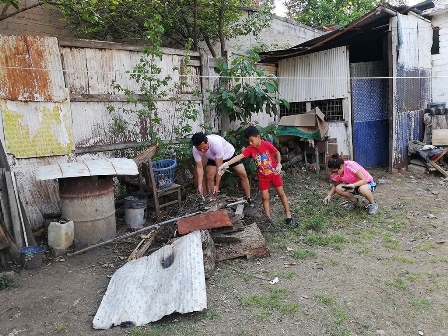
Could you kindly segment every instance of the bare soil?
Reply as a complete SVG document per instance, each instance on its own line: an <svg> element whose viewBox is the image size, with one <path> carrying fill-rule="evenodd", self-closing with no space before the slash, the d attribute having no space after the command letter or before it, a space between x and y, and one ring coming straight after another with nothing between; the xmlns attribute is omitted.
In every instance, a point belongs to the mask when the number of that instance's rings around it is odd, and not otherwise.
<svg viewBox="0 0 448 336"><path fill-rule="evenodd" d="M117 268L123 265L138 240L132 239L94 249L86 253L72 257L54 258L46 255L43 265L37 270L24 270L17 274L17 287L0 290L0 335L262 335L448 335L448 181L439 176L407 173L391 174L376 168L372 173L379 184L375 195L380 207L378 214L369 217L363 207L350 212L343 209L340 198L334 197L329 207L325 207L322 202L330 187L328 175L324 172L285 177L285 188L293 211L299 223L299 228L285 227L282 205L273 192L271 202L276 228L273 232L264 232L271 254L269 258L251 261L240 259L218 263L214 276L207 280L208 310L184 315L175 314L155 323L139 328L113 328L109 330L93 330L92 322L111 277ZM126 231L120 218L117 224L120 232ZM268 282L276 278L278 282L273 285Z"/></svg>

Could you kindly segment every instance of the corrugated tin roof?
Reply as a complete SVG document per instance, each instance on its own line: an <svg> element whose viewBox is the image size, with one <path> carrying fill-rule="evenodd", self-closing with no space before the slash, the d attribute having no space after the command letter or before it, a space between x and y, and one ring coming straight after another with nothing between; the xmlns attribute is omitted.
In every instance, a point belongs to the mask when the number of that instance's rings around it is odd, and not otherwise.
<svg viewBox="0 0 448 336"><path fill-rule="evenodd" d="M399 8L384 4L377 7L360 18L345 26L329 33L315 38L285 50L279 50L260 53L261 62L268 63L274 63L281 59L288 58L334 48L351 44L355 42L360 42L366 39L370 39L374 36L380 35L389 31L389 19L394 16L399 12Z"/></svg>
<svg viewBox="0 0 448 336"><path fill-rule="evenodd" d="M39 167L37 170L36 177L39 180L47 180L52 179L73 177L88 176L115 175L138 175L138 169L135 160L123 158L114 158L112 159L88 160L79 162L51 165Z"/></svg>

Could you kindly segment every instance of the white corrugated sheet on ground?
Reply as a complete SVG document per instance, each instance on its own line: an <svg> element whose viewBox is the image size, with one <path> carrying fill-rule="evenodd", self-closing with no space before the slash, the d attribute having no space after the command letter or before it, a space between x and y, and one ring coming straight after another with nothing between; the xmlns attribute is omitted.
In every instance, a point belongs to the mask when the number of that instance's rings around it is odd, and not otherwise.
<svg viewBox="0 0 448 336"><path fill-rule="evenodd" d="M164 316L175 312L184 313L204 310L207 306L206 291L201 236L200 231L195 231L177 240L171 245L165 246L151 255L131 261L116 271L111 280L93 321L93 329L107 329L125 322L131 322L135 325L139 326L159 320ZM171 266L163 269L162 262L169 254L174 254L174 260Z"/></svg>
<svg viewBox="0 0 448 336"><path fill-rule="evenodd" d="M113 158L111 159L87 160L79 162L43 166L38 168L36 174L36 178L39 180L47 180L52 179L73 177L88 176L113 175L138 175L138 169L135 160L123 158Z"/></svg>

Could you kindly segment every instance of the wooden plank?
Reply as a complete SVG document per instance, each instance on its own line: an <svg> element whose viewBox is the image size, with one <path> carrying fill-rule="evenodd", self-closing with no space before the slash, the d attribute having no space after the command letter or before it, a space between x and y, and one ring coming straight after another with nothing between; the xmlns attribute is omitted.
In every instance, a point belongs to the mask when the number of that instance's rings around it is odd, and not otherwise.
<svg viewBox="0 0 448 336"><path fill-rule="evenodd" d="M1 226L0 227L0 250L2 250L9 247L10 245L8 241L4 231L3 230Z"/></svg>
<svg viewBox="0 0 448 336"><path fill-rule="evenodd" d="M5 178L7 189L9 205L10 205L11 220L12 222L14 239L16 244L19 249L24 246L23 241L23 232L22 232L17 203L15 197L11 172L7 171L5 174Z"/></svg>
<svg viewBox="0 0 448 336"><path fill-rule="evenodd" d="M73 102L127 102L128 98L125 94L88 94L70 93L70 101ZM182 101L193 101L202 102L203 98L190 94L180 94L175 100ZM134 94L133 98L137 101L141 101L145 100L145 96L141 94ZM156 98L155 101L172 101L171 97L167 97L165 98Z"/></svg>
<svg viewBox="0 0 448 336"><path fill-rule="evenodd" d="M432 145L439 146L444 146L448 145L448 129L433 129L432 132Z"/></svg>
<svg viewBox="0 0 448 336"><path fill-rule="evenodd" d="M178 231L181 235L198 230L202 230L215 228L220 227L231 227L232 223L226 211L214 211L203 214L181 219L177 221Z"/></svg>
<svg viewBox="0 0 448 336"><path fill-rule="evenodd" d="M76 147L75 149L75 153L78 154L95 152L99 152L110 151L126 149L139 147L144 146L148 146L151 144L148 142L129 142L125 143L119 143L111 144L99 145L83 147Z"/></svg>
<svg viewBox="0 0 448 336"><path fill-rule="evenodd" d="M12 224L11 220L10 207L9 205L7 189L5 181L5 168L0 168L0 201L1 211L3 215L3 219L5 224L5 229L9 231L10 232L12 232Z"/></svg>
<svg viewBox="0 0 448 336"><path fill-rule="evenodd" d="M133 260L127 263L115 272L111 279L99 308L93 320L93 329L108 329L115 325L119 325L123 322L132 321L137 327L160 319L164 316L176 312L181 314L196 311L201 311L207 308L207 301L201 236L201 232L195 231L177 240L172 244L163 247L149 256Z"/></svg>

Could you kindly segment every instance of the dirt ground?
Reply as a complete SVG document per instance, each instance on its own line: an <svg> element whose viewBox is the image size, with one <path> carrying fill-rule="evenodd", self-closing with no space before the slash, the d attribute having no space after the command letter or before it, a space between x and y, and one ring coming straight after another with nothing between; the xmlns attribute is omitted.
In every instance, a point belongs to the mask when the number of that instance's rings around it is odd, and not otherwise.
<svg viewBox="0 0 448 336"><path fill-rule="evenodd" d="M407 173L390 174L380 168L371 171L378 183L376 199L380 206L378 214L369 217L362 208L349 212L341 207L342 200L336 196L327 208L321 203L329 189L328 175L324 171L318 176L313 173L285 177L285 188L293 211L299 222L299 228L291 228L281 224L284 218L280 201L273 194L271 202L274 219L278 225L278 231L264 233L271 252L270 258L250 261L239 259L219 263L213 276L206 281L208 310L184 315L175 314L155 323L139 328L125 328L115 327L109 330L93 330L92 322L111 277L116 269L125 263L137 240L131 239L94 249L81 255L52 259L48 254L39 270L24 270L17 274L17 287L0 290L0 335L257 335L448 335L448 179L432 175ZM124 231L122 220L118 220L119 230ZM272 284L268 282L276 277L279 283Z"/></svg>

